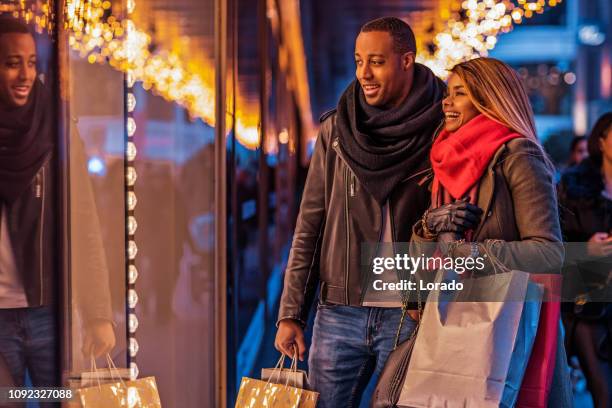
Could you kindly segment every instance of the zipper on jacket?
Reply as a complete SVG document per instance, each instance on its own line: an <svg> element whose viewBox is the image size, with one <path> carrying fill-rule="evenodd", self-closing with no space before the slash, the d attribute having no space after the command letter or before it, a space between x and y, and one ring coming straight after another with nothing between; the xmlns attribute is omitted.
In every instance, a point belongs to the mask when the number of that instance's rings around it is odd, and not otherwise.
<svg viewBox="0 0 612 408"><path fill-rule="evenodd" d="M351 197L355 197L355 176L351 171L350 176L350 195Z"/></svg>
<svg viewBox="0 0 612 408"><path fill-rule="evenodd" d="M369 282L370 273L373 269L373 259L377 256L381 241L383 233L384 227L384 211L383 207L380 207L380 211L381 217L380 216L381 223L381 227L379 233L378 240L377 240L375 249L372 257L369 261L369 269L363 274L360 298L360 305L363 305L365 298L366 293L369 286L370 280Z"/></svg>
<svg viewBox="0 0 612 408"><path fill-rule="evenodd" d="M395 257L397 253L397 249L396 246L397 240L395 228L394 223L394 218L391 204L391 200L389 200L388 204L389 216L389 220L391 231L392 246L393 252L393 256ZM401 279L399 271L396 267L395 269L397 280L397 282L401 282ZM401 299L401 295L400 293L400 297Z"/></svg>
<svg viewBox="0 0 612 408"><path fill-rule="evenodd" d="M344 179L346 187L345 194L345 209L346 243L345 275L345 301L348 306L350 304L349 299L349 275L350 253L350 239L349 216L349 197L348 199L349 191L349 170L347 166L345 166L344 173Z"/></svg>
<svg viewBox="0 0 612 408"><path fill-rule="evenodd" d="M41 184L42 183L41 181L42 177L40 172L39 172L36 177L36 179L35 194L36 198L41 198L41 189L42 191Z"/></svg>
<svg viewBox="0 0 612 408"><path fill-rule="evenodd" d="M41 217L39 239L39 257L40 263L39 267L40 275L40 305L44 304L44 291L43 284L44 286L43 271L43 241L45 208L45 196L44 192L45 176L45 165L43 165L42 170L42 174L40 186L40 192L37 186L37 197L42 197L41 204Z"/></svg>

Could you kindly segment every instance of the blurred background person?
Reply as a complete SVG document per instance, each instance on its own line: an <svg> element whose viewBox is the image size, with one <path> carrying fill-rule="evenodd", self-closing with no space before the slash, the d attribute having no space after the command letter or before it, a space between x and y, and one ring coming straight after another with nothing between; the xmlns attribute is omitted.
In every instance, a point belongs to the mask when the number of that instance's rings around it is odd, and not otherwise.
<svg viewBox="0 0 612 408"><path fill-rule="evenodd" d="M609 286L610 268L610 256L612 252L612 157L612 111L601 116L594 126L588 140L588 157L564 174L559 185L559 199L562 227L565 241L570 243L587 242L586 249L589 259L578 263L577 267L580 281L584 283L588 291L602 290ZM595 301L589 302L586 297L575 303L564 304L563 318L566 329L566 348L569 355L576 356L585 375L588 389L592 396L595 407L609 407L612 403L612 369L610 348L612 344L609 329L612 319L612 308L609 302Z"/></svg>
<svg viewBox="0 0 612 408"><path fill-rule="evenodd" d="M580 164L583 160L589 156L588 145L586 136L577 136L572 139L570 146L569 158L568 161L567 166L570 167Z"/></svg>

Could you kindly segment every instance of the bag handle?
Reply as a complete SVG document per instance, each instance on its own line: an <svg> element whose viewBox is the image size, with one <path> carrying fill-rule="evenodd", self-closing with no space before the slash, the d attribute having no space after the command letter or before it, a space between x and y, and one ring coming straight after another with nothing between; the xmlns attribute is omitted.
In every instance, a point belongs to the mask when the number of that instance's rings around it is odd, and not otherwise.
<svg viewBox="0 0 612 408"><path fill-rule="evenodd" d="M510 269L506 266L495 256L491 250L490 245L495 242L500 240L495 240L492 242L487 240L482 247L484 252L487 256L494 270L495 274L498 274L498 268L501 273L510 272Z"/></svg>
<svg viewBox="0 0 612 408"><path fill-rule="evenodd" d="M290 373L297 373L297 351L295 345L294 346L294 352L291 363L290 369ZM286 380L285 387L288 387L289 380L290 376L287 376ZM282 367L281 370L278 372L282 371Z"/></svg>
<svg viewBox="0 0 612 408"><path fill-rule="evenodd" d="M107 353L105 357L107 362L108 368L112 380L118 380L126 389L128 388L125 382L121 376L118 369L114 363L109 353ZM99 389L101 388L100 371L97 367L95 356L94 357L93 352L90 356L90 362L91 370L94 372L97 383ZM113 376L113 369L115 374Z"/></svg>
<svg viewBox="0 0 612 408"><path fill-rule="evenodd" d="M101 388L101 384L99 372L97 368L94 355L93 356L93 352L90 356L90 369L94 372L96 380L97 380L98 387L99 389Z"/></svg>
<svg viewBox="0 0 612 408"><path fill-rule="evenodd" d="M120 374L118 369L114 363L109 353L107 353L106 356L107 363L111 374L111 378L114 378L112 373L114 369L117 375L117 378L122 385L127 389L127 386Z"/></svg>
<svg viewBox="0 0 612 408"><path fill-rule="evenodd" d="M271 381L274 376L275 373L277 373L276 382L273 384L275 384L279 381L281 372L284 365L285 355L284 353L281 353L281 356L273 369L273 372L268 379L264 388L266 388Z"/></svg>
<svg viewBox="0 0 612 408"><path fill-rule="evenodd" d="M399 325L397 330L394 342L393 351L398 347L400 338L401 332L407 311L408 303L408 298L407 291L404 291L402 295L402 313L400 319ZM418 315L419 319L415 328L410 338L415 336L421 321L422 313L421 295L420 291L417 286L417 299Z"/></svg>

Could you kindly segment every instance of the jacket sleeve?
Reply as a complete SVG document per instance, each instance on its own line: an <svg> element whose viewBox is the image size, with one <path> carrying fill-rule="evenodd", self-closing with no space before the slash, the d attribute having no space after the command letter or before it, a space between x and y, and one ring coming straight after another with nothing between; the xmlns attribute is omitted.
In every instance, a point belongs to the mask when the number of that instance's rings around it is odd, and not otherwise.
<svg viewBox="0 0 612 408"><path fill-rule="evenodd" d="M554 179L554 171L542 148L532 141L524 138L508 143L509 152L501 162L502 170L511 194L515 220L521 241L509 242L494 240L484 242L490 252L506 266L512 268L534 273L558 273L563 262L564 255Z"/></svg>
<svg viewBox="0 0 612 408"><path fill-rule="evenodd" d="M86 325L95 320L104 319L112 322L112 312L109 279L109 274L100 225L93 190L87 169L85 150L74 121L71 127L70 176L70 222L71 244L71 275L72 291L74 295L77 307Z"/></svg>
<svg viewBox="0 0 612 408"><path fill-rule="evenodd" d="M288 261L284 277L284 285L279 309L278 322L284 319L295 319L305 326L307 320L309 309L316 291L319 279L319 262L322 236L325 223L326 205L325 192L326 156L333 117L329 118L322 123L311 160L301 202Z"/></svg>

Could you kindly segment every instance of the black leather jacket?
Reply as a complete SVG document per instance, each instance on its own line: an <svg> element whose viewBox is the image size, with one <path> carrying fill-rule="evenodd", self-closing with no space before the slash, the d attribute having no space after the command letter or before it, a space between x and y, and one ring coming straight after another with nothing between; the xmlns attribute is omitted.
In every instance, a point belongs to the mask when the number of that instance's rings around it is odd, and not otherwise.
<svg viewBox="0 0 612 408"><path fill-rule="evenodd" d="M57 271L56 253L58 252L55 246L56 240L57 211L55 205L57 194L53 192L57 189L53 166L53 154L49 156L32 181L29 188L14 202L6 207L9 234L16 264L16 268L23 281L28 305L33 307L54 304L56 299L55 292L55 286Z"/></svg>
<svg viewBox="0 0 612 408"><path fill-rule="evenodd" d="M343 158L336 133L336 113L332 112L323 120L310 164L285 275L278 320L293 319L305 324L310 306L320 282L320 299L325 302L346 305L362 305L364 283L361 274L361 245L367 243L378 243L382 239L383 211L379 204L360 184L354 173ZM411 227L429 206L430 198L427 182L432 174L428 158L424 156L422 166L398 185L389 198L393 242L408 242L411 236Z"/></svg>
<svg viewBox="0 0 612 408"><path fill-rule="evenodd" d="M71 125L72 138L70 160L70 204L68 213L58 211L59 196L63 194L57 175L57 156L52 152L23 194L13 203L7 207L7 217L10 238L18 273L22 280L29 308L58 304L57 293L60 288L58 282L68 279L73 299L85 321L100 319L112 321L112 315L109 285L109 276L93 192L87 171L85 151L73 121ZM63 248L58 241L58 229L60 225L69 225L70 233L70 263L70 274L66 276L60 273L58 255Z"/></svg>

